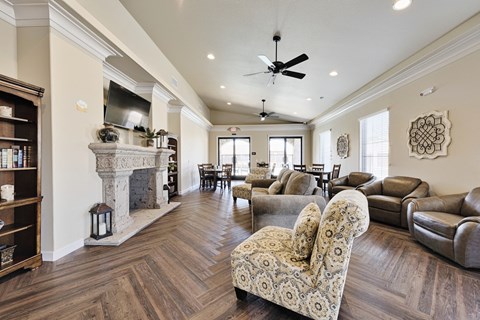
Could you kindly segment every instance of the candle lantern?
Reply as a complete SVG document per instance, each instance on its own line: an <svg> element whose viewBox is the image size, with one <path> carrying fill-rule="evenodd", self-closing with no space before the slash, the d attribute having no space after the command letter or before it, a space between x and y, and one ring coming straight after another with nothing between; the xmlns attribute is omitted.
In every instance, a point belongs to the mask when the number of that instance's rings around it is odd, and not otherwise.
<svg viewBox="0 0 480 320"><path fill-rule="evenodd" d="M92 207L90 211L91 215L91 238L98 240L112 235L112 213L113 209L108 206L104 203L97 203Z"/></svg>

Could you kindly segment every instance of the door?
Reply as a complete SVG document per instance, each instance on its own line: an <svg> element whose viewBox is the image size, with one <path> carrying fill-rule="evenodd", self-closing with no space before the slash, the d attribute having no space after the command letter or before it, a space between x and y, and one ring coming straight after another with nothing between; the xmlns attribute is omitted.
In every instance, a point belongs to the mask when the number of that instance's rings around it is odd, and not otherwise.
<svg viewBox="0 0 480 320"><path fill-rule="evenodd" d="M274 166L273 175L277 175L283 167L287 167L293 170L293 164L303 164L303 156L302 141L302 137L269 137L269 157L270 167Z"/></svg>
<svg viewBox="0 0 480 320"><path fill-rule="evenodd" d="M219 138L218 143L218 164L220 165L229 163L233 164L232 174L232 178L244 178L250 171L250 138L230 137L226 138Z"/></svg>

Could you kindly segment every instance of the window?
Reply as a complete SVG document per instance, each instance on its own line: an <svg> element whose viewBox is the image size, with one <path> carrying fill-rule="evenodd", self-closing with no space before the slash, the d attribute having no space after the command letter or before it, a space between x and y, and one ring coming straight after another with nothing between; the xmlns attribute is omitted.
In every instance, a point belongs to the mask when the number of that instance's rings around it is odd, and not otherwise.
<svg viewBox="0 0 480 320"><path fill-rule="evenodd" d="M246 176L250 171L250 138L229 137L227 138L218 138L218 164L220 165L229 163L233 164L232 174L234 178Z"/></svg>
<svg viewBox="0 0 480 320"><path fill-rule="evenodd" d="M360 120L360 165L361 171L373 173L379 180L389 175L388 174L389 150L389 110L385 110L366 117Z"/></svg>
<svg viewBox="0 0 480 320"><path fill-rule="evenodd" d="M293 169L293 164L303 164L302 137L269 137L269 157L270 167L274 168L272 174L277 175L284 166L288 166L289 168Z"/></svg>
<svg viewBox="0 0 480 320"><path fill-rule="evenodd" d="M328 131L324 131L319 134L319 159L318 163L323 164L326 171L328 171L332 168L331 141L331 130L326 130Z"/></svg>

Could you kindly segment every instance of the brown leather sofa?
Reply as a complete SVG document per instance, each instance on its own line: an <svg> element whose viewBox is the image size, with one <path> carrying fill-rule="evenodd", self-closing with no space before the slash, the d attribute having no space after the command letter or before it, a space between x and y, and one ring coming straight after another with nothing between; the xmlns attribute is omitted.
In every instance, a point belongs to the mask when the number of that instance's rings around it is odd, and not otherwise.
<svg viewBox="0 0 480 320"><path fill-rule="evenodd" d="M328 194L331 199L335 194L336 194L344 190L356 189L363 186L375 181L376 177L373 174L364 172L352 172L348 174L348 175L334 179L331 179L328 183Z"/></svg>
<svg viewBox="0 0 480 320"><path fill-rule="evenodd" d="M450 259L467 268L480 268L480 187L474 189L468 193L432 197L414 200L409 204L407 214L409 231L416 240L434 251Z"/></svg>
<svg viewBox="0 0 480 320"><path fill-rule="evenodd" d="M395 176L393 177L387 177L382 180L378 180L357 189L367 197L369 209L370 218L377 221L404 228L408 228L407 219L407 209L408 205L413 199L427 197L429 194L429 184L417 178L401 176Z"/></svg>

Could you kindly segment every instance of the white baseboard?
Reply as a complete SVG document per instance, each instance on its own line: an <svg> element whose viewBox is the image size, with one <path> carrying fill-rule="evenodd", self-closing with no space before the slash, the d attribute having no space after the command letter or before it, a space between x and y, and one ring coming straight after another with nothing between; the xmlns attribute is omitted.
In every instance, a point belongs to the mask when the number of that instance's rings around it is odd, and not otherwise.
<svg viewBox="0 0 480 320"><path fill-rule="evenodd" d="M44 261L55 261L82 247L84 246L84 239L80 239L63 247L58 250L52 251L42 251L42 256Z"/></svg>
<svg viewBox="0 0 480 320"><path fill-rule="evenodd" d="M187 193L191 192L197 189L199 189L199 184L195 185L194 185L184 190L179 191L179 195L183 195Z"/></svg>

